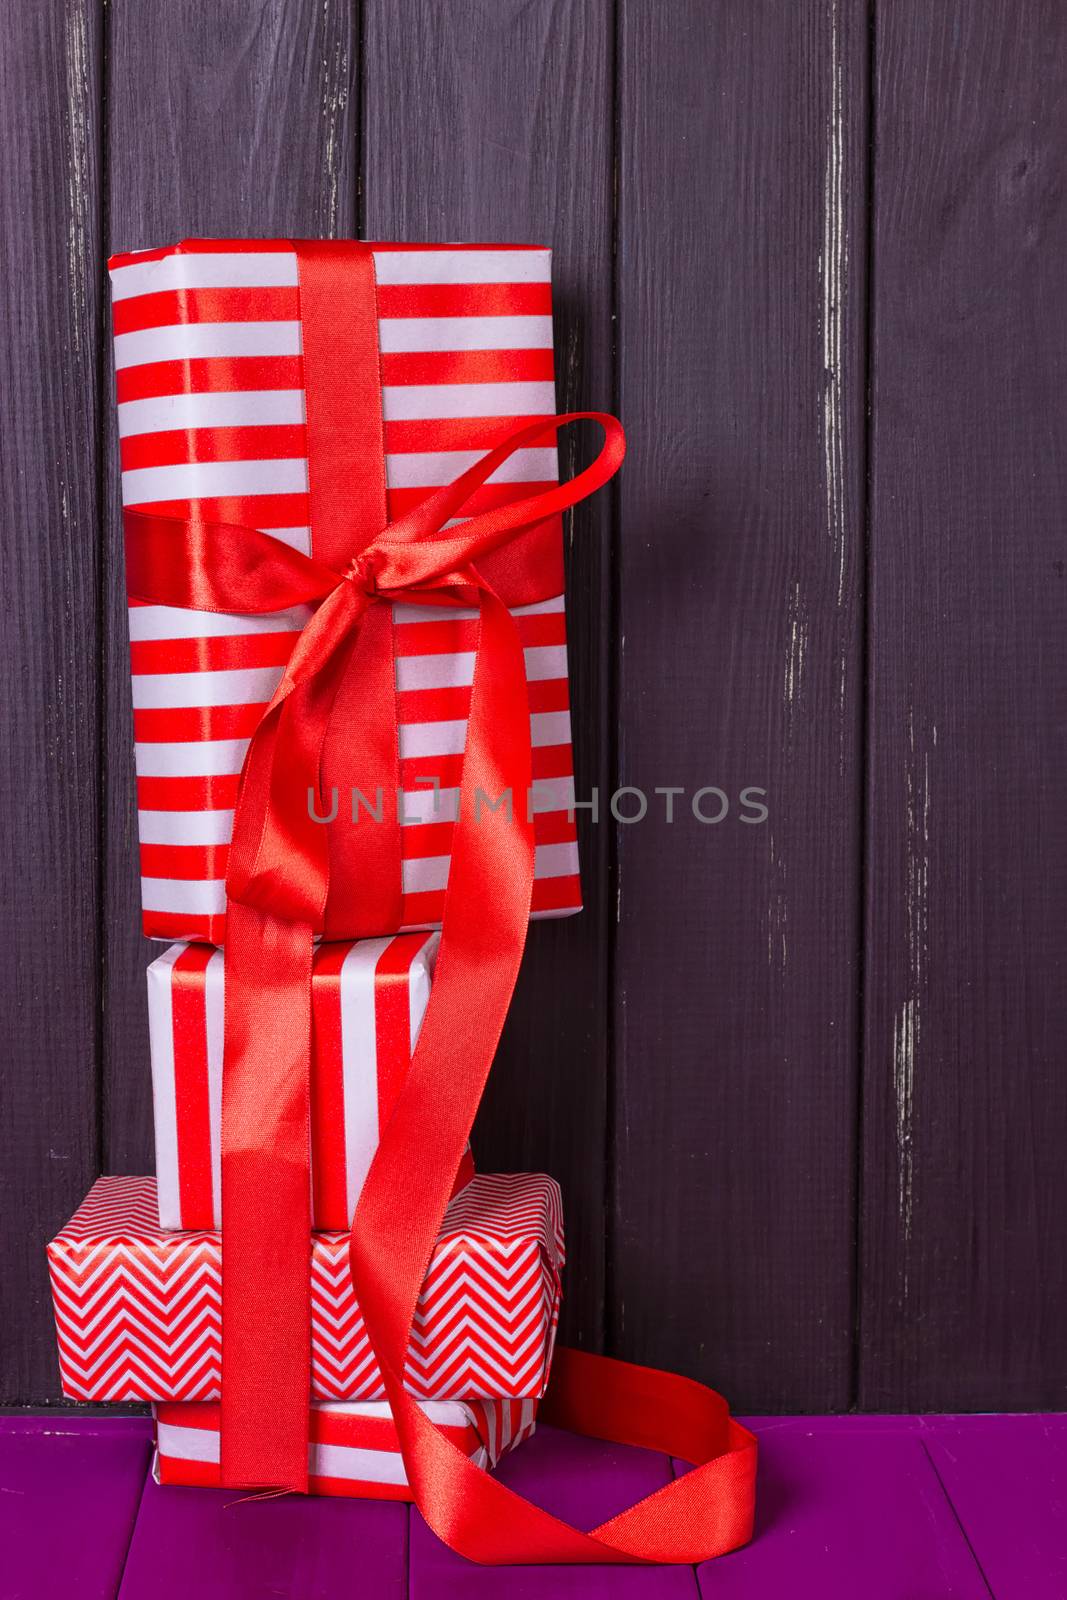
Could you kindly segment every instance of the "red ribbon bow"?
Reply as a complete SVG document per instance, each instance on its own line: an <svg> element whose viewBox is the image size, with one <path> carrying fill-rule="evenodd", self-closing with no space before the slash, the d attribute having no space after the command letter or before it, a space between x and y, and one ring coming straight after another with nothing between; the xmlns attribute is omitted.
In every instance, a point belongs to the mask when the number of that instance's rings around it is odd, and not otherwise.
<svg viewBox="0 0 1067 1600"><path fill-rule="evenodd" d="M479 629L460 794L435 980L411 1067L379 1145L352 1224L351 1263L356 1294L391 1404L416 1500L431 1526L456 1549L480 1561L695 1561L737 1546L751 1535L755 1442L713 1392L682 1378L560 1350L542 1415L582 1431L680 1454L703 1465L592 1534L582 1534L533 1507L473 1466L423 1415L404 1389L403 1372L418 1295L506 1015L524 945L533 885L529 708L521 642L509 610L474 564L499 546L583 498L609 479L621 463L625 441L618 421L598 413L573 413L521 428L455 481L388 526L340 571L243 526L126 512L128 589L135 599L212 611L258 613L315 603L246 755L234 821L227 885L227 986L223 1116L223 1482L306 1490L310 1336L308 1265L310 1240L308 1107L311 949L315 932L338 934L352 908L330 903L330 841L307 801L320 792L324 750L341 723L345 777L369 796L396 768L389 601L401 597L442 605L478 605ZM602 424L606 440L596 460L572 481L447 527L469 497L513 452L585 416ZM374 286L370 251L361 245L298 244L305 356L336 339L330 287ZM385 932L399 925L399 837L391 826L358 859L358 890ZM378 339L375 299L356 293L350 331L365 352ZM496 800L509 791L513 804L479 814L478 794ZM346 417L333 414L324 425L343 435ZM309 452L315 477L316 453L309 408Z"/></svg>

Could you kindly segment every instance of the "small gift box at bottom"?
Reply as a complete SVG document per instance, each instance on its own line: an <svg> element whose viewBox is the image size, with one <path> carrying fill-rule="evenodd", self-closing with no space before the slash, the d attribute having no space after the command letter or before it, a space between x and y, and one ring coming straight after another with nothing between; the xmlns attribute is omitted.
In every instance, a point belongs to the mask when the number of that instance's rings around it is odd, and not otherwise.
<svg viewBox="0 0 1067 1600"><path fill-rule="evenodd" d="M84 1401L218 1400L221 1390L222 1235L217 1232L166 1232L159 1227L155 1179L107 1177L99 1179L73 1218L48 1247L63 1394ZM418 1302L405 1371L408 1392L426 1399L540 1398L547 1382L559 1306L563 1243L559 1186L546 1175L477 1175L448 1206ZM347 1233L313 1233L311 1237L312 1397L331 1400L382 1399L385 1391L352 1287Z"/></svg>
<svg viewBox="0 0 1067 1600"><path fill-rule="evenodd" d="M310 1408L309 1492L320 1495L399 1500L412 1499L395 1425L387 1402L314 1402ZM419 1401L420 1407L441 1432L480 1467L491 1470L503 1455L534 1433L536 1406L535 1400L475 1399L464 1401ZM175 1402L155 1405L156 1436L155 1477L160 1484L217 1487L220 1482L219 1405Z"/></svg>

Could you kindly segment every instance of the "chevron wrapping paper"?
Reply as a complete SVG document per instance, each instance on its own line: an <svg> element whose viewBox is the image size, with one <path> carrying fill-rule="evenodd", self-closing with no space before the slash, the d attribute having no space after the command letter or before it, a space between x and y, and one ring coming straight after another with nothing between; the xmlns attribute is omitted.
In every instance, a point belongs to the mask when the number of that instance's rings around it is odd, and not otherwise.
<svg viewBox="0 0 1067 1600"><path fill-rule="evenodd" d="M398 1095L417 1040L430 991L439 935L426 933L318 945L314 954L312 984L311 1132L313 1227L323 1230L348 1228L380 1135ZM225 956L223 950L200 944L174 944L149 966L147 976L159 1222L167 1230L202 1230L221 1227L221 1122ZM457 1177L456 1192L471 1180L474 1170L469 1151Z"/></svg>
<svg viewBox="0 0 1067 1600"><path fill-rule="evenodd" d="M285 240L188 240L172 247L115 256L110 260L123 503L127 508L247 524L311 554L303 339L296 255ZM527 247L375 245L388 516L396 518L478 460L517 426L555 413L550 249ZM238 780L247 745L308 615L306 608L260 616L228 615L133 603L130 627L144 932L152 937L224 943L226 866ZM400 784L403 793L402 926L418 929L441 922L477 639L477 612L398 603L393 607ZM557 916L580 909L564 609L561 524L555 517L533 531L543 595L514 609L525 652L532 739L536 852L533 915ZM519 493L535 493L559 481L555 447L522 449L469 499L467 514L488 510Z"/></svg>
<svg viewBox="0 0 1067 1600"><path fill-rule="evenodd" d="M396 1500L412 1499L391 1410L385 1401L369 1402L313 1402L310 1414L309 1493L323 1495ZM154 1474L159 1484L216 1487L220 1482L219 1406L178 1402L155 1405L156 1439ZM530 1436L535 1428L536 1400L485 1399L462 1401L424 1401L420 1407L452 1442L483 1469L492 1469L503 1454Z"/></svg>
<svg viewBox="0 0 1067 1600"><path fill-rule="evenodd" d="M63 1393L81 1401L211 1401L219 1399L221 1371L221 1235L216 1232L170 1233L160 1229L155 1179L144 1177L103 1177L48 1249ZM546 1386L556 1328L564 1254L560 1192L555 1180L539 1175L479 1175L450 1202L418 1304L406 1374L409 1392L424 1399L539 1398ZM381 1399L385 1393L352 1288L346 1233L316 1233L311 1239L312 1397L328 1400Z"/></svg>

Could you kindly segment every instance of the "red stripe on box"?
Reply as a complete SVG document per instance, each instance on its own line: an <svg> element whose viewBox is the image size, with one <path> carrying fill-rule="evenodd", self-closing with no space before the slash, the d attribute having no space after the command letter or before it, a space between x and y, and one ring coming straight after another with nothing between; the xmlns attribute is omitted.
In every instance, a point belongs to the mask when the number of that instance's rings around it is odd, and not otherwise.
<svg viewBox="0 0 1067 1600"><path fill-rule="evenodd" d="M265 632L197 638L133 641L130 648L131 670L135 675L283 666L288 660L298 635L294 632Z"/></svg>
<svg viewBox="0 0 1067 1600"><path fill-rule="evenodd" d="M454 826L454 821L420 823L403 828L401 838L401 854L404 861L422 860L451 854ZM576 837L575 824L565 807L555 811L537 813L534 818L534 837L537 844L570 842Z"/></svg>
<svg viewBox="0 0 1067 1600"><path fill-rule="evenodd" d="M306 430L302 424L272 425L238 427L179 428L132 435L122 440L120 447L121 466L124 471L168 465L236 461L250 461L304 458L307 452Z"/></svg>
<svg viewBox="0 0 1067 1600"><path fill-rule="evenodd" d="M215 951L208 945L190 944L171 967L171 1002L180 1215L184 1229L211 1229L214 1225L210 1128L206 1003L206 968Z"/></svg>
<svg viewBox="0 0 1067 1600"><path fill-rule="evenodd" d="M421 948L420 940L401 937L392 940L379 957L375 970L375 1020L378 1072L379 1131L383 1130L394 1108L412 1056L412 1043L410 1023L410 988L412 963Z"/></svg>
<svg viewBox="0 0 1067 1600"><path fill-rule="evenodd" d="M548 844L569 843L577 838L575 820L567 808L539 813L534 817L534 837L537 844Z"/></svg>
<svg viewBox="0 0 1067 1600"><path fill-rule="evenodd" d="M551 380L554 376L552 351L548 349L533 350L432 352L383 354L381 360L383 386L393 386Z"/></svg>
<svg viewBox="0 0 1067 1600"><path fill-rule="evenodd" d="M199 939L217 946L223 945L225 935L225 913L202 915L144 910L142 914L142 930L145 937L156 940L173 940L189 938L191 931Z"/></svg>
<svg viewBox="0 0 1067 1600"><path fill-rule="evenodd" d="M185 810L192 811L231 810L236 806L238 774L217 776L161 777L140 777L137 781L137 802L139 810Z"/></svg>
<svg viewBox="0 0 1067 1600"><path fill-rule="evenodd" d="M217 1403L197 1401L183 1402L173 1402L161 1401L154 1406L156 1422L177 1426L200 1429L206 1431L218 1431L219 1423L219 1408Z"/></svg>
<svg viewBox="0 0 1067 1600"><path fill-rule="evenodd" d="M116 301L113 305L113 328L116 335L152 328L205 323L296 321L299 317L299 296L296 286L240 286L156 290ZM378 285L379 316L389 319L527 315L552 315L551 292L549 283L503 283Z"/></svg>
<svg viewBox="0 0 1067 1600"><path fill-rule="evenodd" d="M313 956L312 1013L314 1031L311 1074L311 1108L313 1164L313 1204L316 1227L327 1226L326 1220L347 1219L348 1215L342 1020L341 1015L341 967L351 947L348 943L319 945Z"/></svg>
<svg viewBox="0 0 1067 1600"><path fill-rule="evenodd" d="M464 505L462 515L467 517L530 497L556 485L556 479L517 483L489 483L472 493ZM433 491L429 486L416 488L390 489L387 494L388 516L394 521L420 503ZM441 482L451 482L459 473L453 473Z"/></svg>
<svg viewBox="0 0 1067 1600"><path fill-rule="evenodd" d="M306 527L309 521L308 496L304 493L290 493L231 497L201 497L179 500L136 502L138 509L149 509L159 516L186 518L194 515L205 521L234 522L266 530L278 527Z"/></svg>
<svg viewBox="0 0 1067 1600"><path fill-rule="evenodd" d="M139 709L134 711L134 737L139 742L186 742L250 738L265 712L262 703L236 706L188 707ZM299 634L288 633L279 636L287 640L290 651Z"/></svg>
<svg viewBox="0 0 1067 1600"><path fill-rule="evenodd" d="M147 363L118 370L116 374L116 397L119 404L127 401L186 393L237 392L303 388L303 368L300 356L241 356L228 358L205 357Z"/></svg>
<svg viewBox="0 0 1067 1600"><path fill-rule="evenodd" d="M442 689L398 691L397 696L399 721L402 726L426 722L464 720L468 717L471 691L469 686Z"/></svg>
<svg viewBox="0 0 1067 1600"><path fill-rule="evenodd" d="M573 776L573 747L569 742L565 744L540 746L534 748L532 752L532 777L534 781Z"/></svg>
<svg viewBox="0 0 1067 1600"><path fill-rule="evenodd" d="M385 449L390 454L446 450L487 450L502 442L517 426L516 416L505 417L433 418L409 421L385 421ZM540 413L523 416L523 421L533 421Z"/></svg>
<svg viewBox="0 0 1067 1600"><path fill-rule="evenodd" d="M379 316L385 318L468 317L473 316L552 315L551 286L548 282L520 283L501 282L473 284L430 284L400 285L378 284L377 289Z"/></svg>
<svg viewBox="0 0 1067 1600"><path fill-rule="evenodd" d="M370 1499L402 1502L411 1501L411 1491L407 1484L393 1484L356 1478L346 1479L309 1474L309 1493L328 1497Z"/></svg>
<svg viewBox="0 0 1067 1600"><path fill-rule="evenodd" d="M449 618L446 613L442 618L420 622L405 622L397 625L394 636L396 656L401 659L428 654L445 654L474 651L479 640L479 624L476 618L466 619ZM564 612L558 611L527 614L515 617L516 627L523 645L529 647L566 644L566 626Z"/></svg>
<svg viewBox="0 0 1067 1600"><path fill-rule="evenodd" d="M255 286L160 290L113 302L113 328L116 336L139 330L187 324L252 321L295 321L299 319L299 297L297 287L293 286Z"/></svg>
<svg viewBox="0 0 1067 1600"><path fill-rule="evenodd" d="M569 710L569 682L567 677L556 679L536 680L527 684L529 706L532 715Z"/></svg>
<svg viewBox="0 0 1067 1600"><path fill-rule="evenodd" d="M401 725L408 725L438 721L465 720L469 712L470 692L469 685L451 688L400 691L397 695ZM542 713L567 710L569 706L568 682L566 678L539 680L528 683L528 694L531 713Z"/></svg>
<svg viewBox="0 0 1067 1600"><path fill-rule="evenodd" d="M531 909L533 914L578 911L582 905L580 879L576 874L556 877L535 879ZM444 906L444 890L407 894L403 896L403 918L406 926L416 928L440 923Z"/></svg>
<svg viewBox="0 0 1067 1600"><path fill-rule="evenodd" d="M160 1485L214 1488L220 1487L220 1462L201 1461L172 1457L158 1451L157 1456Z"/></svg>
<svg viewBox="0 0 1067 1600"><path fill-rule="evenodd" d="M224 878L226 874L229 844L202 845L143 844L140 851L141 872L144 877L171 879L181 881L205 881Z"/></svg>
<svg viewBox="0 0 1067 1600"><path fill-rule="evenodd" d="M580 876L576 875L540 878L535 880L531 909L534 914L565 910L580 910L582 905Z"/></svg>

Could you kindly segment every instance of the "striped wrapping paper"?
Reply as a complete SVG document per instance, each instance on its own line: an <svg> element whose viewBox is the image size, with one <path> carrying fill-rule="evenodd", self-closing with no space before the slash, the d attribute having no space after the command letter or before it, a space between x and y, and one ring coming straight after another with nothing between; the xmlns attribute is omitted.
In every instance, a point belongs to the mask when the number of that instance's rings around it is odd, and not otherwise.
<svg viewBox="0 0 1067 1600"><path fill-rule="evenodd" d="M188 241L173 248L115 256L111 262L123 501L129 507L249 524L308 552L308 479L296 257L285 241ZM389 513L393 517L454 478L519 423L555 413L549 250L529 247L375 245ZM238 777L244 752L308 613L304 608L260 617L219 615L134 603L130 618L144 930L150 937L224 942L224 881ZM402 830L403 927L433 927L441 920L473 667L476 614L399 604L393 606L401 782L406 823ZM562 915L580 908L559 522L555 519L534 533L550 574L548 599L515 610L525 650L533 744L536 875L533 915ZM471 514L558 481L555 447L520 449L468 503Z"/></svg>
<svg viewBox="0 0 1067 1600"><path fill-rule="evenodd" d="M399 1500L412 1499L391 1410L386 1402L316 1402L310 1407L309 1492L321 1495ZM220 1479L219 1405L171 1403L154 1406L156 1433L155 1478L160 1484L218 1487ZM458 1448L481 1468L492 1470L501 1456L534 1433L536 1400L483 1399L462 1402L423 1401L420 1408Z"/></svg>
<svg viewBox="0 0 1067 1600"><path fill-rule="evenodd" d="M383 1126L392 1108L411 1059L429 996L439 934L411 934L379 939L317 945L313 958L312 995L313 1029L311 1101L313 1227L323 1230L348 1228ZM165 1229L208 1230L221 1226L220 1126L222 1089L224 952L204 944L175 944L148 967L149 1021L160 1225ZM474 1174L469 1152L457 1176L457 1192Z"/></svg>
<svg viewBox="0 0 1067 1600"><path fill-rule="evenodd" d="M213 1401L219 1399L221 1376L221 1235L217 1232L176 1233L160 1230L154 1179L107 1177L99 1179L78 1212L48 1247L63 1394L82 1401ZM559 1307L563 1246L559 1185L542 1175L477 1175L449 1205L419 1299L404 1378L411 1394L427 1399L540 1398L547 1380ZM312 1396L328 1400L382 1399L385 1391L353 1291L346 1233L315 1233L311 1249Z"/></svg>

